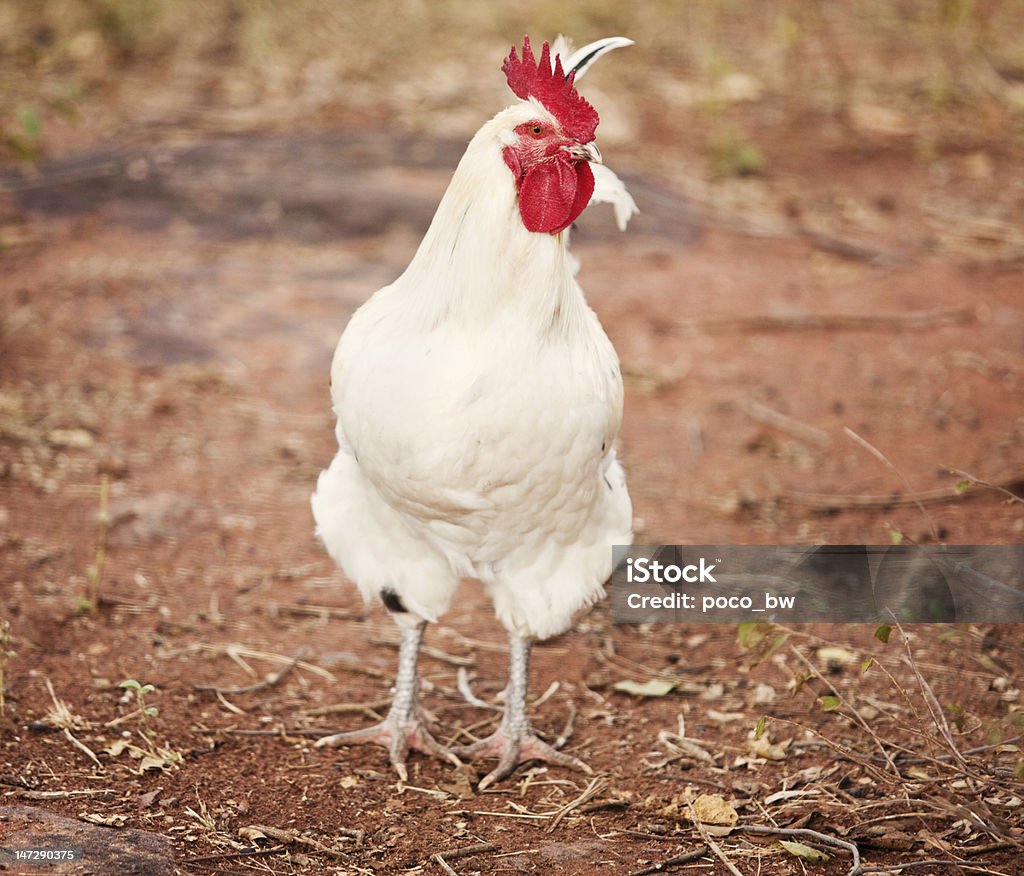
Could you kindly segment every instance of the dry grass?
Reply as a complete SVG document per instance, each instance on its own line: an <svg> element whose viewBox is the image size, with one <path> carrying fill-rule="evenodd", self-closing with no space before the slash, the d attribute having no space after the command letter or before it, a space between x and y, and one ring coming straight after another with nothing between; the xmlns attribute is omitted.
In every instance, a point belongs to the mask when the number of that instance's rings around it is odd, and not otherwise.
<svg viewBox="0 0 1024 876"><path fill-rule="evenodd" d="M0 52L14 60L0 77L0 104L10 152L31 159L51 150L50 126L68 116L105 131L201 118L205 124L227 128L297 124L324 117L358 123L371 119L452 135L468 134L502 90L500 78L467 74L494 67L494 58L525 31L551 36L563 31L582 41L618 31L638 41L625 62L593 74L598 89L628 97L631 115L617 124L644 132L653 126L685 141L698 117L711 172L755 172L763 161L755 138L761 109L795 123L810 116L844 117L860 134L904 143L925 158L978 140L1007 141L1024 127L1024 5L963 0L927 4L889 0L868 4L735 0L627 5L596 1L567 8L538 2L332 4L311 0L280 4L251 0L237 4L135 0L41 0L37 3L0 5ZM96 119L93 114L98 97L115 98ZM438 132L437 112L443 112L443 131Z"/></svg>

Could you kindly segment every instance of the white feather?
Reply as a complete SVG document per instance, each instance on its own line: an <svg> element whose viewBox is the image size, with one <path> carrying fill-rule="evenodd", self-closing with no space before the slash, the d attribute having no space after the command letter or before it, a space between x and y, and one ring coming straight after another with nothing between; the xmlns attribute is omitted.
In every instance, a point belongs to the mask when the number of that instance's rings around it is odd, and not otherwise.
<svg viewBox="0 0 1024 876"><path fill-rule="evenodd" d="M614 49L634 45L634 41L624 37L610 37L601 39L588 44L575 51L570 39L560 34L551 45L552 66L556 57L561 57L563 70L567 75L575 69L576 75L574 82L578 83L596 60Z"/></svg>

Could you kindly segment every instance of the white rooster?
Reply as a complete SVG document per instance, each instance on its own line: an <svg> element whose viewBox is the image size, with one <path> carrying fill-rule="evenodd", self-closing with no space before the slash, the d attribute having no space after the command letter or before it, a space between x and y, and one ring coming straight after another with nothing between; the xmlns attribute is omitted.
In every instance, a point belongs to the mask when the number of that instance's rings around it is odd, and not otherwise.
<svg viewBox="0 0 1024 876"><path fill-rule="evenodd" d="M554 749L534 734L525 709L530 643L567 630L574 613L601 597L612 566L611 545L631 542L631 502L613 446L621 422L623 394L618 358L575 278L574 263L567 249L567 230L595 194L591 163L602 159L594 141L598 113L575 91L572 65L567 76L546 42L538 61L525 37L521 60L514 47L502 68L519 102L497 114L473 136L419 248L402 276L373 295L352 317L335 352L331 374L339 453L319 479L312 503L318 533L328 551L367 600L381 600L401 629L399 664L392 705L383 723L319 739L317 747L370 741L383 744L403 781L410 748L451 759L497 756L499 765L480 782L481 789L509 775L522 762L537 759L591 771L582 761ZM418 653L425 626L446 612L463 577L481 581L510 639L510 666L504 717L493 735L475 744L450 750L435 740L418 700ZM630 42L615 38L586 46L572 56L582 71L601 53ZM604 197L631 213L636 206L611 172L603 176Z"/></svg>

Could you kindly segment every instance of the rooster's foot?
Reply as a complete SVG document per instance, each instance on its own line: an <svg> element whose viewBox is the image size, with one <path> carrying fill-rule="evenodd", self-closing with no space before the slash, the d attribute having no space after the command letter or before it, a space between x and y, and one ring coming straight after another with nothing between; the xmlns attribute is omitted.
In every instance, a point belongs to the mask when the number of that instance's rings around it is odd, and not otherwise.
<svg viewBox="0 0 1024 876"><path fill-rule="evenodd" d="M457 757L471 760L487 757L499 757L498 766L480 781L478 787L481 791L507 777L522 763L537 760L579 770L589 775L593 773L592 769L582 760L558 750L542 740L529 728L518 733L508 731L504 723L492 735L472 744L451 749Z"/></svg>
<svg viewBox="0 0 1024 876"><path fill-rule="evenodd" d="M352 744L369 743L379 744L388 749L391 764L403 782L408 780L406 762L409 750L417 750L447 760L458 767L462 764L453 752L437 741L428 728L428 722L421 710L417 709L404 719L391 712L384 721L369 727L322 737L316 741L315 747L339 747Z"/></svg>

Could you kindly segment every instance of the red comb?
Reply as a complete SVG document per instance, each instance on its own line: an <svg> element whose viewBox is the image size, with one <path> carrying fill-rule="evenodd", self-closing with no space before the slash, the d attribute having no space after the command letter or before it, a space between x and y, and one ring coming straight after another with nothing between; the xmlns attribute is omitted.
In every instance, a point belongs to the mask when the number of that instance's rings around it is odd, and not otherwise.
<svg viewBox="0 0 1024 876"><path fill-rule="evenodd" d="M535 98L557 119L564 133L582 143L593 141L599 118L597 112L574 88L575 70L566 78L561 63L561 59L557 55L552 68L549 43L544 42L539 63L535 60L528 36L524 36L522 59L518 58L515 45L501 67L511 90L522 99Z"/></svg>

